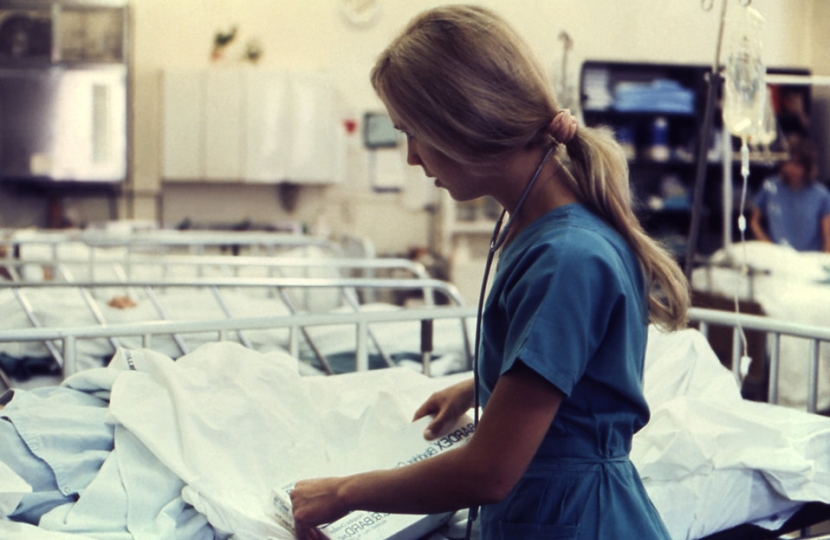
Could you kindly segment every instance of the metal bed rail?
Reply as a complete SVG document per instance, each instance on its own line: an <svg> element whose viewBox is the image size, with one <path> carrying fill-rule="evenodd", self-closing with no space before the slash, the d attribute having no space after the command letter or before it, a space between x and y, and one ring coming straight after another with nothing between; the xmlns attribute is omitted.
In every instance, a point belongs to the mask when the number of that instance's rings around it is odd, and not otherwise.
<svg viewBox="0 0 830 540"><path fill-rule="evenodd" d="M464 301L456 287L451 283L441 280L430 278L364 278L360 277L322 278L288 277L218 277L196 278L173 278L163 279L144 279L140 278L127 281L121 280L81 280L65 282L61 281L0 282L0 290L5 289L19 290L23 288L40 289L60 289L70 287L82 289L115 289L131 287L138 288L187 288L225 287L232 288L278 288L319 289L326 288L424 290L442 294L455 305L463 305Z"/></svg>
<svg viewBox="0 0 830 540"><path fill-rule="evenodd" d="M369 324L375 322L453 318L460 319L468 361L472 358L470 339L465 321L476 317L474 306L465 306L453 284L433 279L373 279L353 278L333 279L263 278L259 279L238 279L134 282L133 286L234 287L354 287L416 289L428 288L443 292L453 299L454 305L413 308L381 312L355 311L348 313L293 313L283 316L193 321L176 321L166 320L139 322L130 324L103 324L99 326L81 326L74 328L48 328L40 327L0 331L0 342L41 342L53 344L52 350L58 351L59 362L65 371L72 372L76 361L75 344L78 339L106 338L115 339L120 336L144 336L145 344L150 344L153 335L174 335L197 332L218 332L222 340L225 332L280 327L291 329L291 336L307 327L325 324L357 324L357 361L359 369L368 365ZM769 339L769 403L777 403L777 381L780 362L779 347L782 335L806 339L811 343L810 368L808 375L808 412L816 412L819 370L819 347L822 342L830 342L830 328L789 322L763 316L692 307L689 311L689 321L698 323L700 332L707 337L709 326L725 326L733 328L732 368L736 379L740 380L740 330L754 330L766 333ZM124 287L124 282L73 283L80 287ZM45 282L32 284L32 287L53 288L67 285ZM14 284L0 284L0 288L16 288ZM291 337L292 349L297 340Z"/></svg>
<svg viewBox="0 0 830 540"><path fill-rule="evenodd" d="M830 327L799 324L763 316L692 307L689 311L689 321L698 322L700 331L708 338L708 329L710 325L733 327L732 371L738 381L740 381L741 353L740 347L741 339L740 333L742 329L760 331L767 335L767 351L769 363L769 386L768 390L769 402L775 404L778 400L778 386L779 368L782 360L780 356L780 341L782 336L802 338L810 341L810 352L808 378L806 382L808 390L807 404L808 412L815 413L817 409L819 372L819 356L821 342L830 342Z"/></svg>
<svg viewBox="0 0 830 540"><path fill-rule="evenodd" d="M43 327L25 293L24 289L77 289L85 304L101 327L108 327L107 322L91 291L102 288L108 290L121 288L142 289L153 306L160 320L167 320L163 305L155 290L160 288L203 289L210 290L218 306L227 319L234 319L220 290L224 288L240 289L251 288L263 288L276 290L283 304L292 316L301 313L286 291L291 289L314 290L333 288L342 292L347 305L355 312L360 311L360 301L355 291L363 289L374 290L422 291L425 297L438 294L444 295L452 305L463 306L463 301L457 289L450 283L434 279L412 278L383 279L379 278L204 278L192 279L134 280L127 282L116 280L58 282L52 281L21 283L10 282L0 283L0 290L8 289L12 291L30 323L36 328ZM296 326L326 371L333 371L304 326ZM63 367L67 364L65 346L61 349L51 339L43 341L52 357ZM460 320L468 366L472 363L472 347L465 322ZM388 366L394 364L372 332L367 328L368 335ZM189 351L180 336L174 331L171 335L182 354ZM243 332L244 327L236 330L242 345L250 346ZM109 335L109 340L114 349L118 349L117 335Z"/></svg>
<svg viewBox="0 0 830 540"><path fill-rule="evenodd" d="M187 269L195 278L218 274L227 277L240 277L241 273L261 272L266 277L287 277L298 274L302 277L310 277L315 273L330 271L340 277L375 277L380 274L429 279L430 275L422 263L405 258L367 258L260 256L250 256L192 255L154 255L132 256L122 260L93 261L69 257L31 257L11 259L0 258L0 266L13 282L41 281L41 279L32 279L25 269L34 267L42 270L46 280L78 281L74 274L80 270L88 280L98 280L101 275L114 276L126 282L143 273L155 272L159 279L166 279L178 270ZM378 300L378 291L360 290L360 294L370 301ZM424 300L427 305L433 305L435 294L431 291L424 291Z"/></svg>
<svg viewBox="0 0 830 540"><path fill-rule="evenodd" d="M86 247L92 260L103 250L109 248L123 248L128 254L149 252L163 254L174 252L184 252L194 254L203 254L209 249L219 250L230 248L233 254L238 254L242 251L272 254L280 250L308 247L316 247L341 257L344 251L338 242L326 238L309 235L275 232L241 231L186 231L158 229L134 231L127 234L96 230L44 231L13 231L0 236L0 247L4 247L8 258L26 247L41 246L47 248L57 259L60 247L69 244Z"/></svg>
<svg viewBox="0 0 830 540"><path fill-rule="evenodd" d="M144 348L152 348L153 338L157 336L215 332L219 341L227 340L229 333L241 330L288 328L293 335L299 329L317 326L340 325L354 325L356 333L356 370L361 371L369 370L369 325L374 323L412 321L433 321L447 319L465 320L476 316L475 308L467 306L441 306L439 307L404 309L393 311L363 311L348 313L328 313L316 314L306 313L278 316L188 321L151 321L103 326L87 326L56 328L31 328L15 330L0 330L0 343L19 342L59 342L62 346L63 368L66 375L74 373L77 368L77 344L79 340L121 337L140 337ZM288 351L295 355L297 351Z"/></svg>
<svg viewBox="0 0 830 540"><path fill-rule="evenodd" d="M29 265L41 266L55 271L57 275L67 281L75 280L71 268L79 266L88 267L90 279L96 279L95 270L98 266L111 268L114 274L125 280L132 279L139 269L158 269L162 277L166 277L172 273L174 268L188 268L193 269L197 277L203 277L207 269L216 269L229 277L239 277L242 270L262 269L270 278L280 274L280 270L295 269L328 269L340 272L347 271L354 271L371 278L376 271L401 271L411 276L426 279L431 277L422 263L408 259L393 257L369 258L359 258L263 256L242 255L233 257L210 255L145 255L138 257L131 257L124 260L105 260L98 262L68 257L42 257L0 258L0 266L8 271L13 281L27 281L20 274L19 269Z"/></svg>

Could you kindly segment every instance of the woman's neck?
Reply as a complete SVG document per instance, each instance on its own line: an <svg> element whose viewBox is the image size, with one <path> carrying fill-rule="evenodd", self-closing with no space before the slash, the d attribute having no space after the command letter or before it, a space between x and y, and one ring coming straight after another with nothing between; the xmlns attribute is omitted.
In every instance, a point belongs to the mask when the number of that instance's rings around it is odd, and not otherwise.
<svg viewBox="0 0 830 540"><path fill-rule="evenodd" d="M520 231L555 208L577 202L578 199L570 186L571 182L570 174L553 155L544 164L537 180L521 206L517 207L522 194L544 155L541 151L517 155L506 172L502 185L506 187L500 199L498 195L493 195L508 211L511 217L509 230L504 243L509 243Z"/></svg>

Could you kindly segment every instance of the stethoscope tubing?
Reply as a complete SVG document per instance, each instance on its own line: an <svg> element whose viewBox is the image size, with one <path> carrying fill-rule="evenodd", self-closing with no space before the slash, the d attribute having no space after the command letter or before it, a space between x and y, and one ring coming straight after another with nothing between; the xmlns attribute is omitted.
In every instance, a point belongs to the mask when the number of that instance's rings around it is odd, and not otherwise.
<svg viewBox="0 0 830 540"><path fill-rule="evenodd" d="M485 264L484 271L477 307L475 340L473 360L474 394L473 414L474 429L478 427L480 399L479 392L479 372L478 367L484 306L488 281L493 261L496 253L503 245L511 229L514 218L519 212L533 188L544 166L554 151L553 145L547 151L530 180L524 189L502 232L502 224L507 211L503 209L494 227ZM478 507L470 507L465 536L465 540L470 540L472 525L478 514Z"/></svg>

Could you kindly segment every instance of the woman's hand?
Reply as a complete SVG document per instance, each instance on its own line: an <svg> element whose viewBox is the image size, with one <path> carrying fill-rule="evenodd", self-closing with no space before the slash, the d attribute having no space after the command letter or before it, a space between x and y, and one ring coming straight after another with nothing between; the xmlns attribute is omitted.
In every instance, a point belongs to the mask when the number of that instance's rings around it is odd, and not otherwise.
<svg viewBox="0 0 830 540"><path fill-rule="evenodd" d="M454 385L432 394L416 412L413 419L415 421L425 416L430 415L435 416L424 432L424 437L428 440L433 440L473 406L474 396L474 383L472 379Z"/></svg>
<svg viewBox="0 0 830 540"><path fill-rule="evenodd" d="M316 540L324 538L316 527L323 524L331 523L344 516L348 513L347 507L338 495L339 489L343 479L339 478L323 478L317 479L300 481L294 487L290 494L295 525L295 535L300 540Z"/></svg>

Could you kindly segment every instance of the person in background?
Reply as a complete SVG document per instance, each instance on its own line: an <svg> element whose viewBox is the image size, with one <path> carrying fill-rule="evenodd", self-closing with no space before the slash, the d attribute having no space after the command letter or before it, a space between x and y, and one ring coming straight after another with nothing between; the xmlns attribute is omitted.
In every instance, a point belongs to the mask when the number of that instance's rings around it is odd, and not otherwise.
<svg viewBox="0 0 830 540"><path fill-rule="evenodd" d="M559 110L550 80L519 36L498 14L479 6L444 6L418 15L379 57L370 77L393 122L407 137L408 164L419 167L458 202L491 195L510 215L494 246L501 251L482 319L478 377L434 393L415 413L415 418L433 416L424 436L432 440L475 404L476 379L484 413L468 445L408 466L344 477L300 480L291 493L297 538L320 538L317 526L334 521L354 510L415 514L444 512L482 505L479 526L482 540L544 538L664 540L670 538L629 457L632 437L650 418L642 387L643 365L649 319L668 330L684 327L690 292L682 271L668 252L645 233L633 212L625 154L608 131L579 126L568 111Z"/></svg>
<svg viewBox="0 0 830 540"><path fill-rule="evenodd" d="M787 140L789 148L789 156L780 166L779 173L765 181L761 189L754 199L750 222L751 231L758 240L779 244L788 245L799 251L819 251L830 252L830 189L815 181L816 169L816 149L810 140L797 135L791 135Z"/></svg>

